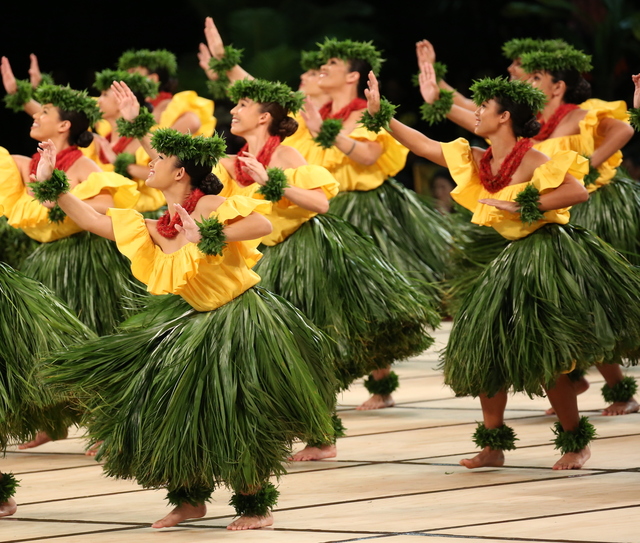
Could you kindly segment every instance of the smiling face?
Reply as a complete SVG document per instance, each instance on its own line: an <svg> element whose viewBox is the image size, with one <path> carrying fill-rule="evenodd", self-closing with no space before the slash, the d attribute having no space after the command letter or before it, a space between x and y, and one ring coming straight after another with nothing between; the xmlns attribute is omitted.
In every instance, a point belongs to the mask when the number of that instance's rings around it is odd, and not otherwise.
<svg viewBox="0 0 640 543"><path fill-rule="evenodd" d="M254 130L261 125L268 121L269 114L261 111L261 104L248 98L241 98L231 111L232 117L230 130L232 134L242 136Z"/></svg>
<svg viewBox="0 0 640 543"><path fill-rule="evenodd" d="M97 101L99 107L105 119L114 119L119 117L120 115L118 104L113 92L109 87L109 89L102 91Z"/></svg>
<svg viewBox="0 0 640 543"><path fill-rule="evenodd" d="M33 123L30 130L30 137L38 141L44 141L50 138L53 138L62 133L69 130L70 126L70 122L61 120L58 108L50 104L44 104L38 112L34 113L33 118Z"/></svg>
<svg viewBox="0 0 640 543"><path fill-rule="evenodd" d="M510 76L511 81L517 80L521 80L526 81L529 75L522 69L521 65L521 61L519 57L512 60L511 64L508 66L507 70Z"/></svg>
<svg viewBox="0 0 640 543"><path fill-rule="evenodd" d="M504 112L500 112L498 103L493 99L489 99L481 104L475 111L476 122L475 124L474 133L482 137L486 137L491 134L495 133L501 124L501 120L504 116Z"/></svg>
<svg viewBox="0 0 640 543"><path fill-rule="evenodd" d="M348 81L349 75L358 72L350 72L349 63L339 58L330 58L326 63L321 66L318 82L319 88L324 92L333 89L342 88Z"/></svg>
<svg viewBox="0 0 640 543"><path fill-rule="evenodd" d="M185 168L178 168L176 165L176 157L159 154L149 164L150 171L145 183L147 186L161 190L165 190L173 185Z"/></svg>
<svg viewBox="0 0 640 543"><path fill-rule="evenodd" d="M299 90L303 92L306 96L318 96L324 94L324 91L320 88L319 84L320 74L320 70L314 70L309 70L303 73L300 77L300 81Z"/></svg>

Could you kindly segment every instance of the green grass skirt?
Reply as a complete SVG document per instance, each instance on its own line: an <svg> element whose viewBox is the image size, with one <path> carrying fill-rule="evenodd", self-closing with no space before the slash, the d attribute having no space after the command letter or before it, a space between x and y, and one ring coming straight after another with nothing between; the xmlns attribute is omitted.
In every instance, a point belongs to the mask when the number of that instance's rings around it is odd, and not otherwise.
<svg viewBox="0 0 640 543"><path fill-rule="evenodd" d="M502 389L542 396L544 387L551 386L559 374L574 369L587 369L595 363L618 361L623 357L632 357L640 342L640 273L612 248L587 230L574 226L547 225L522 239L511 242L502 253L483 270L473 289L463 299L442 357L445 382L459 395L495 394Z"/></svg>
<svg viewBox="0 0 640 543"><path fill-rule="evenodd" d="M8 442L21 442L33 439L37 431L45 431L53 438L61 437L68 426L77 419L77 414L61 397L43 388L36 375L36 365L39 359L54 350L63 349L73 344L92 338L94 334L80 322L74 314L47 288L0 262L0 447L3 451Z"/></svg>
<svg viewBox="0 0 640 543"><path fill-rule="evenodd" d="M3 262L15 269L20 269L23 261L29 255L38 247L39 243L28 236L21 230L11 227L8 223L6 217L0 215L0 262Z"/></svg>
<svg viewBox="0 0 640 543"><path fill-rule="evenodd" d="M589 200L571 208L571 216L570 223L586 228L611 245L634 265L640 266L640 183L631 179L619 168L617 173L613 180L590 194Z"/></svg>
<svg viewBox="0 0 640 543"><path fill-rule="evenodd" d="M341 389L349 388L352 382L376 369L421 353L434 342L427 330L437 327L441 319L433 306L433 299L417 289L389 263L369 237L341 218L327 214L317 216L303 224L295 233L278 245L259 248L265 254L254 269L261 277L261 286L286 298L334 340L337 378Z"/></svg>
<svg viewBox="0 0 640 543"><path fill-rule="evenodd" d="M412 191L393 179L388 179L379 187L369 191L341 192L330 201L330 212L353 224L372 237L374 242L381 250L390 263L426 293L438 301L442 298L441 282L444 278L449 259L451 236L447 226L448 222L436 209Z"/></svg>
<svg viewBox="0 0 640 543"><path fill-rule="evenodd" d="M146 288L132 276L128 259L119 252L114 242L87 232L83 232L49 243L40 244L38 248L26 258L21 269L25 274L41 282L52 290L85 324L99 335L111 334L118 325L140 308L142 298L146 293Z"/></svg>
<svg viewBox="0 0 640 543"><path fill-rule="evenodd" d="M281 476L294 439L327 441L333 432L332 417L335 401L335 383L326 336L286 300L259 287L254 287L212 312L197 312L177 295L158 296L145 310L124 323L114 335L101 337L44 360L42 373L49 386L72 392L85 408L85 420L92 443L103 441L97 456L109 476L134 480L146 488L213 488L221 484L240 491L262 486L270 476Z"/></svg>

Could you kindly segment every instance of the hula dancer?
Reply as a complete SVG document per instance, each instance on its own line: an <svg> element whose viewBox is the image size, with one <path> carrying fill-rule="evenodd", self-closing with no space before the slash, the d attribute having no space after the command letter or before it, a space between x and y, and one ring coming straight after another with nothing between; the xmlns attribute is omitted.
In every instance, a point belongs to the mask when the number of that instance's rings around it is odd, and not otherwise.
<svg viewBox="0 0 640 543"><path fill-rule="evenodd" d="M257 285L260 279L251 269L261 255L254 247L273 228L263 215L271 203L239 196L227 199L217 196L223 187L211 170L226 149L222 138L193 137L165 127L154 132L151 146L156 152L147 184L164 192L169 211L158 220L146 219L134 210L111 209L103 216L69 193L58 194L57 201L75 220L100 235L116 241L119 249L131 260L132 271L155 295L147 309L123 324L115 334L60 353L44 364L47 383L73 389L87 404L85 423L94 442L101 443L98 455L110 476L133 479L146 488L168 487L168 499L175 509L152 526L159 528L173 526L186 519L203 517L213 488L223 484L236 492L231 501L239 516L228 529L251 529L271 525L278 492L268 479L284 474L283 464L289 456L293 439L322 440L333 434L332 417L335 384L326 336L289 303ZM123 83L115 83L124 119L134 121L140 106ZM55 151L50 143L43 143L39 180L51 177Z"/></svg>
<svg viewBox="0 0 640 543"><path fill-rule="evenodd" d="M82 324L72 312L46 287L4 264L0 263L0 370L0 451L4 452L8 443L15 441L20 442L34 438L38 432L43 430L56 437L64 435L73 418L64 397L56 397L46 390L35 379L35 363L52 350L64 349L72 344L93 338L94 334ZM12 515L18 509L13 495L19 483L11 473L0 473L0 517Z"/></svg>
<svg viewBox="0 0 640 543"><path fill-rule="evenodd" d="M105 69L95 74L94 88L100 92L97 102L103 117L95 126L93 143L82 151L90 157L105 171L113 171L136 181L140 197L133 208L143 213L149 213L149 217L156 218L161 214L159 210L166 204L161 192L146 186L145 181L148 171L148 155L144 152L137 152L141 147L140 141L127 131L128 126L117 122L120 115L118 105L110 85L115 81L124 81L132 91L142 107L151 114L153 107L148 100L153 99L158 93L159 84L140 73L132 73L122 70ZM135 174L145 176L140 178ZM139 165L136 160L142 161Z"/></svg>
<svg viewBox="0 0 640 543"><path fill-rule="evenodd" d="M413 192L391 178L404 166L408 149L392 139L375 120L365 128L362 117L367 106L363 91L366 86L366 76L371 69L378 71L382 63L381 55L371 43L326 39L319 51L324 62L318 84L332 99L319 110L308 101L299 119L300 126L296 132L282 142L299 150L308 163L321 165L328 169L340 184L340 193L331 200L330 211L359 228L372 238L390 264L396 268L422 293L430 297L436 306L442 302L440 285L448 259L450 236L444 217L433 207L429 206ZM356 409L364 410L392 407L395 403L391 394L398 384L397 375L388 367L373 371L365 385L373 396Z"/></svg>
<svg viewBox="0 0 640 543"><path fill-rule="evenodd" d="M281 83L254 79L235 82L229 89L229 95L237 104L232 110L231 132L247 142L236 156L223 157L214 171L224 185L221 195L227 197L238 194L273 201L273 206L267 215L273 226L273 231L262 239L264 257L254 269L262 276L262 286L288 299L333 339L338 387L336 394L372 370L397 360L422 353L433 341L425 329L438 325L439 318L428 297L416 292L403 276L387 264L379 248L343 219L327 214L330 199L338 193L338 183L325 168L307 163L296 149L281 144L282 140L295 132L298 123L287 114L295 113L302 107L304 96ZM335 438L342 436L342 425L336 414L336 433L328 442L312 442L291 458L295 461L316 460L336 456Z"/></svg>
<svg viewBox="0 0 640 543"><path fill-rule="evenodd" d="M640 186L620 169L622 154L620 150L633 136L633 129L628 123L627 108L624 102L589 101L591 88L582 75L591 69L590 56L569 47L549 52L530 52L522 55L522 69L531 76L528 82L545 93L547 102L539 117L542 126L540 132L534 138L534 148L550 156L559 151L569 149L589 158L590 172L583 180L590 195L589 200L571 211L571 222L586 228L608 243L636 266L640 265ZM603 398L609 405L603 410L602 415L622 415L639 411L640 406L633 396L638 387L634 377L623 375L621 364L626 348L620 344L619 355L608 363L595 365L607 382L602 389ZM590 385L581 373L577 372L573 375L579 394Z"/></svg>
<svg viewBox="0 0 640 543"><path fill-rule="evenodd" d="M144 49L126 51L118 58L117 69L140 74L159 84L159 92L152 98L148 100L153 108L153 117L157 126L173 128L185 134L211 136L214 132L217 121L214 115L214 101L200 96L195 91L189 90L177 92L179 82L177 77L178 69L176 55L165 49L152 50ZM137 149L136 154L136 162L128 168L133 177L143 180L147 178L149 171L148 164L154 154L148 149Z"/></svg>
<svg viewBox="0 0 640 543"><path fill-rule="evenodd" d="M451 193L455 200L473 212L472 222L493 227L512 243L483 270L474 287L462 300L443 358L445 381L459 395L480 396L484 419L473 437L482 451L473 458L460 461L465 467L502 466L505 451L515 448L515 433L503 421L509 391L538 395L546 393L560 420L555 426L555 444L562 454L553 469L580 469L590 456L589 444L595 433L593 426L578 412L576 391L567 374L574 369L585 369L594 363L616 358L619 344L637 350L640 327L640 309L634 301L640 285L639 272L607 244L581 227L569 225L569 207L587 200L588 193L578 180L586 171L586 160L573 151L561 151L550 158L531 147L531 139L540 129L535 116L546 101L545 94L527 83L499 78L476 81L471 89L477 105L475 133L493 143L487 150L472 147L463 139L441 144L393 119L388 126L391 134L417 154L448 168L459 186ZM380 98L376 78L371 73L368 96L370 113L378 113Z"/></svg>

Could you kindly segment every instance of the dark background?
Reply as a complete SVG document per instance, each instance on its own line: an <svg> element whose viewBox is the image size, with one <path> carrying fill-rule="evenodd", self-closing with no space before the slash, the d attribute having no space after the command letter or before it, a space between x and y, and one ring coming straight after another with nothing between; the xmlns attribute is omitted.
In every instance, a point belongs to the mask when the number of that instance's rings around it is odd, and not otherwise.
<svg viewBox="0 0 640 543"><path fill-rule="evenodd" d="M56 83L96 92L92 87L95 71L114 67L120 54L129 49L168 49L178 56L180 90L194 90L207 97L204 74L197 64L198 44L204 40L204 18L212 16L226 43L245 50L242 65L254 76L283 81L298 88L300 50L312 49L327 36L373 42L386 59L380 75L383 94L398 107L399 118L435 139L446 141L462 136L472 140L472 135L447 122L432 128L419 119L420 95L411 78L417 72L415 42L428 38L434 45L438 59L449 67L446 80L464 94L474 79L485 76L506 75L507 60L502 56L501 45L514 37L561 38L593 56L594 70L589 74L594 97L610 100L624 99L631 108L633 89L630 75L640 72L640 7L631 0L535 0L520 2L501 0L468 1L458 0L421 1L395 0L391 2L286 0L269 2L205 0L181 0L170 4L114 0L97 3L71 1L54 4L15 2L3 9L0 25L0 55L8 57L17 78L26 80L30 52L38 56L41 70L52 74ZM37 145L28 136L31 120L26 114L14 113L0 106L0 144L12 153L31 155ZM216 102L216 114L220 130L227 125L229 103ZM415 157L410 154L408 164L399 177L411 187ZM637 155L637 135L624 151Z"/></svg>

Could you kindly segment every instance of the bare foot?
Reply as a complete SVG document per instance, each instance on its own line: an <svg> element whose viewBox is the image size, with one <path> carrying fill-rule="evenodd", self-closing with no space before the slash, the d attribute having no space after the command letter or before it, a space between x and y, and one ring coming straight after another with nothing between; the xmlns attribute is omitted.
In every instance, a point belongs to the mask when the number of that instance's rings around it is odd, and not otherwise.
<svg viewBox="0 0 640 543"><path fill-rule="evenodd" d="M260 517L252 516L242 516L237 519L227 526L227 530L242 530L257 529L269 526L273 524L273 517L270 512L267 516Z"/></svg>
<svg viewBox="0 0 640 543"><path fill-rule="evenodd" d="M590 457L590 451L589 447L586 447L578 452L565 453L555 464L552 469L557 470L566 470L581 469L582 467Z"/></svg>
<svg viewBox="0 0 640 543"><path fill-rule="evenodd" d="M637 412L640 410L640 406L634 398L632 398L626 402L616 402L612 404L603 410L602 415L606 416L610 416L623 415Z"/></svg>
<svg viewBox="0 0 640 543"><path fill-rule="evenodd" d="M392 407L396 404L391 395L384 395L374 394L373 396L355 409L358 410L372 410L390 407Z"/></svg>
<svg viewBox="0 0 640 543"><path fill-rule="evenodd" d="M489 447L485 447L481 452L471 459L462 459L459 463L466 468L471 469L482 467L500 467L504 465L505 458L503 450L494 450Z"/></svg>
<svg viewBox="0 0 640 543"><path fill-rule="evenodd" d="M99 441L91 446L85 453L86 456L90 456L95 457L99 449L103 442L104 441Z"/></svg>
<svg viewBox="0 0 640 543"><path fill-rule="evenodd" d="M590 385L587 379L583 375L579 380L574 382L574 387L576 391L576 395L580 395L589 389ZM545 415L556 415L555 411L553 407L551 407L545 411Z"/></svg>
<svg viewBox="0 0 640 543"><path fill-rule="evenodd" d="M16 502L13 498L9 498L7 502L0 503L0 517L3 517L12 515L16 512L17 508Z"/></svg>
<svg viewBox="0 0 640 543"><path fill-rule="evenodd" d="M204 504L194 506L184 502L182 505L176 507L166 516L162 519L152 524L152 528L162 528L174 526L187 519L198 518L204 517L206 513L206 505Z"/></svg>
<svg viewBox="0 0 640 543"><path fill-rule="evenodd" d="M35 439L26 443L18 445L18 449L23 450L37 447L45 443L52 441L52 438L45 432L41 431L36 434ZM67 436L67 432L65 432L65 436L60 439L65 439Z"/></svg>
<svg viewBox="0 0 640 543"><path fill-rule="evenodd" d="M312 447L307 445L304 449L296 453L291 458L290 456L289 461L315 461L335 457L337 454L337 449L335 443L330 445L324 445L320 447Z"/></svg>

